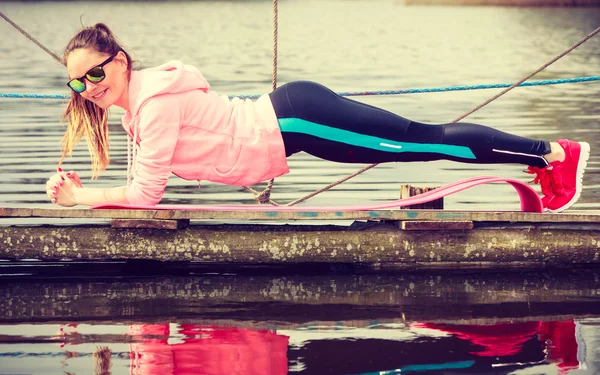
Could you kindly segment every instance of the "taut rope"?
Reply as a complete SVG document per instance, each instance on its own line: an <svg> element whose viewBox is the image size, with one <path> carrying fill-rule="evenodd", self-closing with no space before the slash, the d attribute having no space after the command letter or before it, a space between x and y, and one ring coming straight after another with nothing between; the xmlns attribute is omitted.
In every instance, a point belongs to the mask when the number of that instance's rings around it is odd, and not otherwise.
<svg viewBox="0 0 600 375"><path fill-rule="evenodd" d="M273 59L272 86L272 90L275 90L277 87L277 71L278 49L278 0L273 0ZM242 187L254 194L256 199L258 203L262 204L269 203L275 206L279 206L279 204L274 201L270 199L271 191L274 183L274 179L271 179L263 191L259 193L259 192L247 186Z"/></svg>
<svg viewBox="0 0 600 375"><path fill-rule="evenodd" d="M0 17L1 17L31 41L41 48L50 55L57 61L64 65L64 63L62 59L39 42L16 24L5 15L1 12L0 13Z"/></svg>
<svg viewBox="0 0 600 375"><path fill-rule="evenodd" d="M494 83L470 85L463 85L436 87L413 88L394 90L360 91L350 91L337 92L338 95L347 97L356 96L373 96L394 95L427 93L433 93L457 91L464 91L488 89L497 89L510 87L514 83ZM548 85L588 82L600 81L600 76L589 76L566 78L530 81L519 84L518 87L528 87ZM69 99L71 95L59 94L14 93L6 93L0 92L0 98L27 99ZM252 99L258 99L262 94L239 94L237 95L228 95L229 98Z"/></svg>

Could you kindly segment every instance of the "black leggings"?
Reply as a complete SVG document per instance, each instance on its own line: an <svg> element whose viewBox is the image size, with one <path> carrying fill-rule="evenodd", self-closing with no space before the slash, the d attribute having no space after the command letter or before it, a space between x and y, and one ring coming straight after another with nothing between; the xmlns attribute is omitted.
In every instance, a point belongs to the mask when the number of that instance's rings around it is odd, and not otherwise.
<svg viewBox="0 0 600 375"><path fill-rule="evenodd" d="M485 126L468 123L454 123L435 125L415 122L379 108L342 97L322 85L305 81L296 81L284 85L269 94L282 132L287 156L302 151L326 160L348 163L367 163L448 160L470 163L515 163L540 167L548 165L543 156L551 152L549 142L530 139L509 134Z"/></svg>

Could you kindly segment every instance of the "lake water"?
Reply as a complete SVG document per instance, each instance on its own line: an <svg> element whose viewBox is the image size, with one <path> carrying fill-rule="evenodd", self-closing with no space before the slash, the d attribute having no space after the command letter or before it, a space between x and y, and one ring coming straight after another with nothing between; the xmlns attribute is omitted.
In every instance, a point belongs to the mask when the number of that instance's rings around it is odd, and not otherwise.
<svg viewBox="0 0 600 375"><path fill-rule="evenodd" d="M506 272L486 272L372 273L350 274L340 268L328 273L244 271L208 274L156 274L117 270L116 264L103 268L86 265L62 266L61 271L37 270L37 276L14 276L13 280L0 284L0 374L273 374L495 374L597 374L600 370L599 344L600 338L600 273L596 270L558 270Z"/></svg>
<svg viewBox="0 0 600 375"><path fill-rule="evenodd" d="M258 274L221 269L214 275L199 271L161 269L136 276L145 266L117 263L92 266L88 264L2 265L0 291L0 374L283 374L288 373L317 374L593 374L600 373L598 270L582 270L505 273L350 274L344 269L279 271L262 269ZM514 82L563 51L600 25L600 9L473 7L409 7L395 0L287 0L280 3L278 83L307 78L324 84L336 91L382 90ZM272 5L270 1L112 2L0 2L0 10L58 55L82 23L106 22L144 68L176 58L197 66L220 94L256 94L270 91L272 62ZM550 140L563 137L590 142L592 151L581 198L574 209L600 209L599 138L600 118L600 82L516 89L466 119L515 134ZM63 125L59 122L64 100L0 99L0 200L3 207L50 207L43 186L59 160ZM481 174L530 179L519 166L493 165L483 167L448 162L385 164L307 202L312 205L365 203L398 198L398 184L438 185ZM0 93L67 94L65 68L3 21L0 25ZM357 99L423 122L449 122L498 92L494 89L477 91L370 97ZM272 199L285 202L299 197L357 170L361 166L327 163L302 154L290 158L291 173L276 180ZM200 192L195 183L171 179L163 203L251 203L251 196L237 188L205 183ZM551 79L599 75L600 36L595 37L534 78ZM517 209L518 199L509 187L494 186L474 189L445 200L446 207L453 209ZM119 186L125 182L126 139L119 125L121 110L113 110L110 119L112 164L100 180L84 182L89 187ZM89 178L89 158L83 142L65 166Z"/></svg>
<svg viewBox="0 0 600 375"><path fill-rule="evenodd" d="M596 28L600 19L600 9L579 9L476 7L407 7L393 0L349 1L283 1L280 8L278 83L307 78L324 84L336 91L377 90L513 82L528 74ZM269 92L271 86L272 56L272 7L269 1L186 1L175 4L164 2L80 2L0 3L2 11L59 56L81 23L106 22L143 67L151 67L174 58L199 67L217 92L224 94L249 94ZM58 120L65 103L55 100L0 99L0 151L1 199L4 205L41 207L49 204L42 188L46 178L55 169L60 153L59 141L64 129ZM600 82L517 89L466 119L522 135L552 140L563 137L588 141L594 150L598 144ZM309 204L348 204L397 198L399 184L437 185L480 174L529 179L518 165L475 166L441 161L432 163L386 164L311 200ZM5 23L1 23L0 91L4 92L67 93L65 69L47 54ZM497 93L498 89L473 91L358 98L421 122L449 122ZM284 202L297 198L359 169L357 165L332 164L302 154L290 159L291 174L278 178L272 198ZM206 183L200 193L195 183L172 178L163 202L209 203L238 201L251 202L251 196L238 188ZM537 80L597 75L600 64L600 40L597 36L538 75ZM447 199L448 208L518 208L516 195L508 187L486 187ZM120 109L112 111L111 128L112 165L102 178L86 185L102 187L123 185L126 160L126 139L119 125ZM597 158L593 152L586 175L584 191L576 209L599 208ZM64 166L89 176L89 158L84 143Z"/></svg>

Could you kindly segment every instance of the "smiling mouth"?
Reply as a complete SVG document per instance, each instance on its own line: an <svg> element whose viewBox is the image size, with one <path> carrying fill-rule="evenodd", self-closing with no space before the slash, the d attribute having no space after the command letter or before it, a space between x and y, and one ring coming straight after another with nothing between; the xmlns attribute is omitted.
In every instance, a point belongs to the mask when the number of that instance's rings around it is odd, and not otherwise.
<svg viewBox="0 0 600 375"><path fill-rule="evenodd" d="M108 89L106 89L104 90L98 94L97 95L93 95L92 98L96 100L100 100L99 99L103 98L103 97Z"/></svg>

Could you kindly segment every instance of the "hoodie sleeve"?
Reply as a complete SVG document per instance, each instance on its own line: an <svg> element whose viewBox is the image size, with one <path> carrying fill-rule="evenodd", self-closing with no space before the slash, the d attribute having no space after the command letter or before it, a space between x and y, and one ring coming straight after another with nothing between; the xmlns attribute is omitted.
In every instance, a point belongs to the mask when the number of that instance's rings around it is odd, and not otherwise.
<svg viewBox="0 0 600 375"><path fill-rule="evenodd" d="M127 189L126 194L129 204L136 205L155 205L161 200L172 169L172 159L178 139L182 114L181 99L175 94L167 94L153 97L145 103L138 114L139 118L139 148L136 158L137 162L133 181Z"/></svg>

